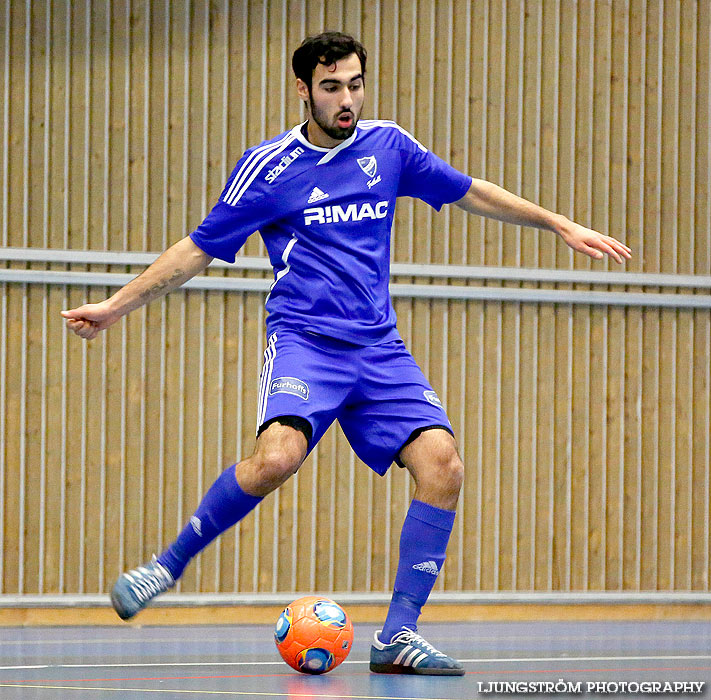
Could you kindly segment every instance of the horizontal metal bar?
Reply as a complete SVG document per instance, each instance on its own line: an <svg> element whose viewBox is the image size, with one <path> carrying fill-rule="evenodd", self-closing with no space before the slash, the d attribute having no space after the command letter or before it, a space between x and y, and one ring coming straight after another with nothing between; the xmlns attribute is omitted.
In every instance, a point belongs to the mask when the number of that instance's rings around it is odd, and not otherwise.
<svg viewBox="0 0 711 700"><path fill-rule="evenodd" d="M711 288L711 276L640 273L575 270L559 270L539 268L523 268L472 266L393 264L391 270L392 275L448 278L455 279L484 280L543 283L582 284L667 287L684 288Z"/></svg>
<svg viewBox="0 0 711 700"><path fill-rule="evenodd" d="M127 273L81 272L45 270L26 270L0 269L0 282L17 282L71 285L98 286L120 287L135 279L136 275ZM201 289L241 291L268 292L272 279L257 279L226 277L219 277L197 276L185 283L182 287Z"/></svg>
<svg viewBox="0 0 711 700"><path fill-rule="evenodd" d="M515 593L433 592L428 600L428 605L609 605L711 605L711 593L697 592L644 592L519 592ZM156 599L150 604L154 607L181 607L283 605L298 597L314 594L311 592L286 592L282 593L247 593L243 594L225 593L182 594L168 593ZM5 594L0 596L0 608L41 608L108 607L110 603L108 595ZM382 605L390 602L390 593L329 592L324 594L345 606L368 605Z"/></svg>
<svg viewBox="0 0 711 700"><path fill-rule="evenodd" d="M603 305L646 307L699 308L711 308L711 295L670 294L648 293L580 291L574 290L506 288L500 287L472 287L468 286L392 284L390 288L392 297L465 300L482 300L541 303Z"/></svg>
<svg viewBox="0 0 711 700"><path fill-rule="evenodd" d="M411 276L415 277L552 283L666 287L683 288L711 288L711 276L574 270L533 269L522 268L394 263L391 267L391 276ZM158 257L159 253L147 253L26 248L0 248L0 260L26 262L148 266ZM258 257L238 256L233 264L216 259L211 263L211 267L226 269L242 269L271 271L272 267L268 257Z"/></svg>
<svg viewBox="0 0 711 700"><path fill-rule="evenodd" d="M161 253L74 250L66 249L10 248L1 248L0 253L0 260L49 263L114 265L135 266L147 266L153 263ZM211 263L211 267L226 268L272 270L271 265L267 257L239 257L235 265L216 259Z"/></svg>
<svg viewBox="0 0 711 700"><path fill-rule="evenodd" d="M711 295L645 293L511 288L498 287L409 284L394 283L389 286L392 297L464 300L479 300L542 303L618 306L683 308L711 308ZM34 283L94 286L123 286L133 279L135 275L123 273L74 272L68 271L0 269L0 282ZM272 283L272 279L254 279L231 277L198 276L185 283L184 287L194 289L233 291L267 292Z"/></svg>

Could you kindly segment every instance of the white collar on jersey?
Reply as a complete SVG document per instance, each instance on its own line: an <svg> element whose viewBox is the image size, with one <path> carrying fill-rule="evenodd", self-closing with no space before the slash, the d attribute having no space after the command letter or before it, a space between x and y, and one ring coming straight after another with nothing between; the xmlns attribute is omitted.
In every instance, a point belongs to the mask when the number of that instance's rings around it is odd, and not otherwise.
<svg viewBox="0 0 711 700"><path fill-rule="evenodd" d="M295 126L291 132L300 143L313 150L323 152L325 155L318 161L317 165L325 164L335 157L338 153L352 144L356 139L358 132L358 127L350 137L335 147L331 148L327 148L319 147L309 142L304 136L302 132L302 128L307 122L305 121Z"/></svg>

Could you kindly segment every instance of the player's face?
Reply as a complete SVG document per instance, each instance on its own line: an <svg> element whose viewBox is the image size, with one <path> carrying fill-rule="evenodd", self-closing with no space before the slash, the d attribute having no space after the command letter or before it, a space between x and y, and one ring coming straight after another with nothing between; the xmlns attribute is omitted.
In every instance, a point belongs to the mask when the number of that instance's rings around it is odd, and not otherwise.
<svg viewBox="0 0 711 700"><path fill-rule="evenodd" d="M301 80L297 81L297 89L300 97L308 102L311 118L320 131L330 140L339 141L349 138L354 132L363 107L364 95L364 83L360 61L356 54L351 54L328 66L318 63L313 74L311 90Z"/></svg>

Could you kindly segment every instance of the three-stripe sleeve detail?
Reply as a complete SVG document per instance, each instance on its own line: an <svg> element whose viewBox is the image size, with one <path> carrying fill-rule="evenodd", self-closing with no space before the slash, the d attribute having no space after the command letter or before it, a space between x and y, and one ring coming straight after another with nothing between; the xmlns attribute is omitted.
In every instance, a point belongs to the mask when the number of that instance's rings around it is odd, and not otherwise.
<svg viewBox="0 0 711 700"><path fill-rule="evenodd" d="M283 151L294 139L294 134L290 132L285 137L278 141L258 148L253 151L239 170L223 199L228 204L232 205L236 204L265 165L269 161L275 156Z"/></svg>

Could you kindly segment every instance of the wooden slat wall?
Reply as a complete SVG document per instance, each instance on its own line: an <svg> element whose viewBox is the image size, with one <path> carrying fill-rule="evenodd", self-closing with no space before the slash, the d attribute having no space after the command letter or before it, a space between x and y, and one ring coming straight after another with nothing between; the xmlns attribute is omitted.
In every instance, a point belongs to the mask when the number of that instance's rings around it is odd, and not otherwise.
<svg viewBox="0 0 711 700"><path fill-rule="evenodd" d="M416 0L266 1L8 0L0 6L0 241L7 246L158 252L198 225L244 148L301 120L289 65L291 53L305 35L326 27L360 35L369 50L367 117L394 118L454 166L626 240L635 250L627 271L711 275L711 12L709 3L690 0ZM437 585L445 590L709 590L711 313L695 310L398 299L400 331L448 408L469 471L446 567ZM217 473L252 450L264 322L262 294L180 291L133 315L89 345L65 334L58 310L105 297L110 289L3 283L0 311L0 593L105 592L122 569L138 564L173 538ZM388 590L393 583L400 525L413 490L398 468L380 480L354 458L342 433L331 429L297 476L197 560L180 583L181 591ZM606 269L607 264L573 256L554 236L402 200L398 206L392 251L397 262ZM255 235L243 251L258 256L264 248Z"/></svg>

